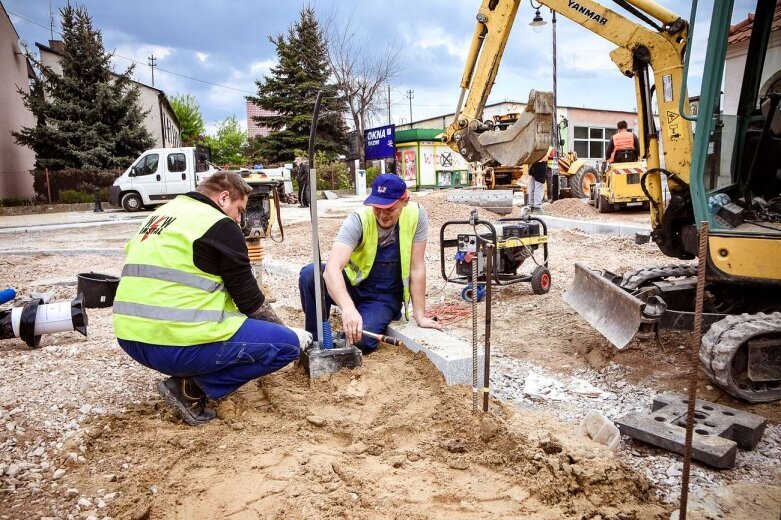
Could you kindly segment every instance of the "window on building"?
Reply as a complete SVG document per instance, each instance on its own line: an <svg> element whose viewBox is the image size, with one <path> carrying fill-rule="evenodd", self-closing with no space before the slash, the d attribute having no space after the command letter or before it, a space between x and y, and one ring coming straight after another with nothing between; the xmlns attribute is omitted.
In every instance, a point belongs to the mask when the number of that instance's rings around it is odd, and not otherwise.
<svg viewBox="0 0 781 520"><path fill-rule="evenodd" d="M610 128L601 127L579 126L574 126L573 135L573 139L574 149L579 158L590 159L604 159L606 147L611 137L615 134L616 130L614 127Z"/></svg>
<svg viewBox="0 0 781 520"><path fill-rule="evenodd" d="M135 175L138 176L154 174L157 172L159 160L159 154L151 154L142 158L139 162L134 168Z"/></svg>
<svg viewBox="0 0 781 520"><path fill-rule="evenodd" d="M186 167L186 161L184 153L174 153L168 155L167 161L167 165L168 171L172 173L185 171Z"/></svg>

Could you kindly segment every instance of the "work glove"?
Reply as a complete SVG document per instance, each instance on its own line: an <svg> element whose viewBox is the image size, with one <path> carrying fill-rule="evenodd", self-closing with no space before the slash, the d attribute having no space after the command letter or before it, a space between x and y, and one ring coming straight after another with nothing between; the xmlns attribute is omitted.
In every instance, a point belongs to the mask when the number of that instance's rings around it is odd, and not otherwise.
<svg viewBox="0 0 781 520"><path fill-rule="evenodd" d="M313 335L307 331L300 328L290 327L291 330L298 336L299 346L302 351L308 350L312 346L313 342Z"/></svg>

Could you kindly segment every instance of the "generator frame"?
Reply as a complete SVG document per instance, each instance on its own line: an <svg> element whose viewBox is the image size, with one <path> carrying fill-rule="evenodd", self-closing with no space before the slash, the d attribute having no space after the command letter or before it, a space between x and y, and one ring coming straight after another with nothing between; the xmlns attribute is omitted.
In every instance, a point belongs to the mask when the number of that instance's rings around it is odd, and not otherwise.
<svg viewBox="0 0 781 520"><path fill-rule="evenodd" d="M444 222L440 230L440 253L441 273L444 281L467 285L473 283L467 275L447 276L445 249L458 248L458 238L445 238L446 229L450 226L459 225L467 225L472 226L476 241L476 252L486 249L484 243L490 241L493 245L493 276L491 283L495 286L503 286L522 282L532 283L535 294L542 294L547 293L550 287L550 274L548 270L548 239L547 226L543 220L532 216L500 218L497 223L529 222L534 221L540 224L540 232L537 236L499 238L492 222L477 218L477 213L474 209L469 220L457 220ZM538 266L531 274L523 274L519 273L511 274L498 272L501 250L513 247L542 245L544 258L541 264L532 258ZM490 238L484 238L477 230L478 226L486 227L490 234ZM487 282L488 275L484 272L474 283ZM541 286L543 290L538 291L537 286ZM538 278L542 278L541 284Z"/></svg>

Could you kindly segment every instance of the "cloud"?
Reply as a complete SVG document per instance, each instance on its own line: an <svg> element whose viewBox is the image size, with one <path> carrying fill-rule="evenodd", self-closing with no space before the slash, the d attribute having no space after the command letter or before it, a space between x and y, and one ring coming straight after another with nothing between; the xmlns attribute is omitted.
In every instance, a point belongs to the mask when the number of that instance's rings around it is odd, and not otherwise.
<svg viewBox="0 0 781 520"><path fill-rule="evenodd" d="M209 54L201 52L196 52L195 55L198 60L202 63L206 63L209 57Z"/></svg>

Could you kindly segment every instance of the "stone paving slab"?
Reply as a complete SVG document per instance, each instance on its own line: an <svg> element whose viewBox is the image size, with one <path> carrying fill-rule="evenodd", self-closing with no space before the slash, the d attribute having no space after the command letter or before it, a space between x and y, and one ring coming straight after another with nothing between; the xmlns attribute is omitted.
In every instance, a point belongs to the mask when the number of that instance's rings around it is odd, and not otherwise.
<svg viewBox="0 0 781 520"><path fill-rule="evenodd" d="M703 400L697 400L695 408L695 421L692 442L692 458L696 460L720 469L730 468L734 466L738 447L748 450L754 449L761 438L767 422L764 417ZM616 422L622 434L680 454L684 453L686 419L688 403L686 395L672 393L663 393L654 397L651 414L631 413L619 418Z"/></svg>
<svg viewBox="0 0 781 520"><path fill-rule="evenodd" d="M467 343L435 329L426 329L418 327L414 322L408 322L403 319L393 322L388 326L387 335L400 339L405 343L406 347L414 352L423 351L432 362L442 373L448 385L463 384L472 385L473 364L472 347ZM480 344L477 357L479 389L483 387L483 378L484 358L482 345Z"/></svg>

